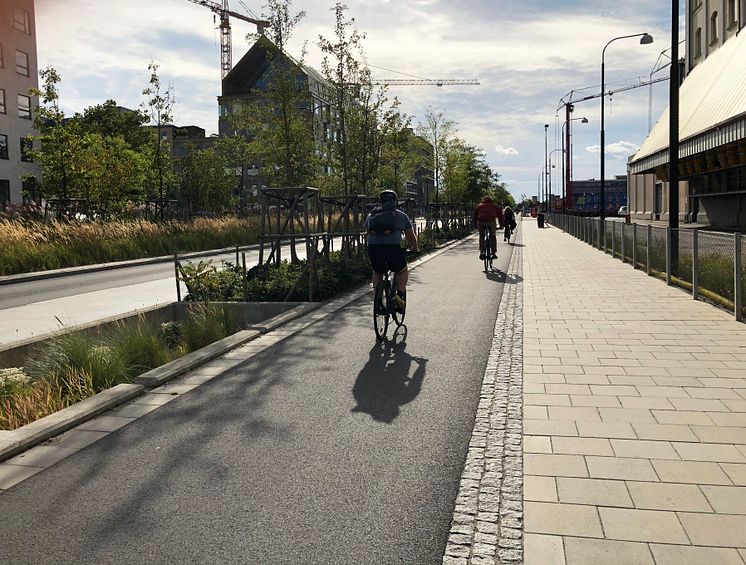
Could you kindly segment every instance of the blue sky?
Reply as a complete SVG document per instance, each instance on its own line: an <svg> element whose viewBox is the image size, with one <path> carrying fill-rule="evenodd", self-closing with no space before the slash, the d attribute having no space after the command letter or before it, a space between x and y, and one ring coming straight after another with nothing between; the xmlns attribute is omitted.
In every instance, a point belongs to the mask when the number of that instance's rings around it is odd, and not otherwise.
<svg viewBox="0 0 746 565"><path fill-rule="evenodd" d="M428 105L440 108L457 124L457 136L483 149L490 165L500 173L514 197L536 195L539 174L544 163L544 123L550 124L548 139L549 151L560 146L561 111L556 118L560 99L573 89L599 93L601 53L605 44L616 36L647 32L656 38L652 45L640 45L636 39L617 40L606 50L606 84L621 87L649 76L660 53L670 47L670 7L647 0L579 0L559 2L539 0L346 0L349 15L366 34L364 47L375 78L407 78L377 67L426 78L476 78L479 86L390 86L388 95L400 98L402 110L420 122ZM210 10L185 0L36 0L39 65L52 65L62 74L62 107L70 113L111 98L127 107L137 107L144 99L141 93L149 77L147 67L151 59L160 65L161 81L172 84L176 93L175 122L180 125L196 124L211 132L217 131L217 101L220 85L219 35ZM606 103L607 176L625 174L627 157L642 143L648 133L650 90L646 86L618 94ZM577 103L574 118L587 117L589 123L572 122L574 179L599 178L600 100ZM307 16L296 29L290 49L297 56L306 43L308 63L319 68L322 57L316 44L319 34L331 37L333 22L332 1L294 0L293 11L306 10ZM249 48L245 35L256 30L251 24L233 19L233 58L235 63ZM652 88L652 118L654 123L667 104L668 82L660 82ZM264 0L230 0L231 10L261 16ZM552 187L561 185L559 150L552 156L557 165Z"/></svg>

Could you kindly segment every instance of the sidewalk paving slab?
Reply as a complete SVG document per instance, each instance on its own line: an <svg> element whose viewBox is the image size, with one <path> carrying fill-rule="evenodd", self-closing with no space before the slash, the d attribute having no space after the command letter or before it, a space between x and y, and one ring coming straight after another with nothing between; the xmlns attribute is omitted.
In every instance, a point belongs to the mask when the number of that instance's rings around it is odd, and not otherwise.
<svg viewBox="0 0 746 565"><path fill-rule="evenodd" d="M524 544L526 565L565 564L746 564L746 407L743 392L746 375L746 325L736 322L732 315L647 275L553 227L538 229L534 221L522 221L523 264L524 382L524 502L526 513Z"/></svg>

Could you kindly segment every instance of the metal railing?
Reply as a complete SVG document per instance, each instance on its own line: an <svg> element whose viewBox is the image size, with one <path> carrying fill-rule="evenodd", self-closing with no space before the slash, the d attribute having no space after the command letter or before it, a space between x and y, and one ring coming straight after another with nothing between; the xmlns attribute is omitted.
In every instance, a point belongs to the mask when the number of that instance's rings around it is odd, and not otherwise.
<svg viewBox="0 0 746 565"><path fill-rule="evenodd" d="M547 221L558 228L591 245L651 275L664 280L669 284L683 288L691 292L694 299L705 299L733 312L737 321L746 321L746 307L742 299L746 293L746 250L742 235L689 228L672 230L671 228L608 220L597 218L558 214L547 214Z"/></svg>

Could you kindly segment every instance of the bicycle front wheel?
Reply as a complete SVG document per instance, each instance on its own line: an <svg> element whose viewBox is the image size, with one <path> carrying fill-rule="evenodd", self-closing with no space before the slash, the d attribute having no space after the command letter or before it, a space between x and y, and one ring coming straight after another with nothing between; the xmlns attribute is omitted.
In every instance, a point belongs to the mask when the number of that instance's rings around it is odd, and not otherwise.
<svg viewBox="0 0 746 565"><path fill-rule="evenodd" d="M387 294L383 282L376 287L374 295L373 308L374 327L376 336L378 340L383 340L385 337L389 323L389 306L387 300Z"/></svg>

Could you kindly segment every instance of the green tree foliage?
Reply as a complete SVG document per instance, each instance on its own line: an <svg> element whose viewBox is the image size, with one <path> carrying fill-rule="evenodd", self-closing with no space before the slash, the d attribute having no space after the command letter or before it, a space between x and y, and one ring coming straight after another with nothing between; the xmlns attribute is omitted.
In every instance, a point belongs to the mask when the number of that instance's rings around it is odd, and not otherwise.
<svg viewBox="0 0 746 565"><path fill-rule="evenodd" d="M88 133L97 133L104 137L121 137L129 148L142 153L149 150L149 145L154 142L154 133L151 129L142 127L149 122L149 116L142 111L135 111L119 108L114 100L107 100L106 102L85 109L82 114L76 113L74 117L79 123L83 132Z"/></svg>
<svg viewBox="0 0 746 565"><path fill-rule="evenodd" d="M414 133L410 127L411 117L401 113L398 108L399 103L397 99L384 116L384 123L381 134L381 153L377 184L381 188L396 190L400 195L404 195L405 182L413 179L418 165L422 164L421 149L422 141Z"/></svg>
<svg viewBox="0 0 746 565"><path fill-rule="evenodd" d="M497 203L503 206L508 205L515 207L514 198L509 193L505 184L500 181L500 175L492 170L486 161L484 152L480 149L470 145L457 137L448 142L443 153L444 158L443 177L443 192L444 200L450 203L465 202L475 204L484 196L489 196Z"/></svg>
<svg viewBox="0 0 746 565"><path fill-rule="evenodd" d="M84 116L94 115L87 112L68 119L60 108L58 87L61 81L60 76L54 68L48 67L40 72L43 83L42 89L31 92L40 97L41 104L35 113L35 127L39 132L40 148L34 152L34 159L42 170L42 193L47 198L57 198L62 200L61 213L67 212L69 199L83 199L83 209L89 216L104 217L123 212L130 202L139 198L147 165L142 155L125 141L125 134L135 126L109 130L95 125L96 120L87 120ZM130 138L137 139L137 135L129 131ZM110 101L113 108L115 103Z"/></svg>
<svg viewBox="0 0 746 565"><path fill-rule="evenodd" d="M337 118L334 122L336 133L336 143L330 143L330 153L334 170L338 172L341 190L346 194L350 194L352 189L350 164L352 160L348 150L348 130L350 126L348 115L359 94L361 67L355 56L360 50L365 34L356 29L354 18L346 19L347 6L338 1L332 9L335 15L335 24L332 40L319 35L318 44L324 56L322 68L326 77L334 86L334 95Z"/></svg>
<svg viewBox="0 0 746 565"><path fill-rule="evenodd" d="M179 199L182 205L187 207L190 216L200 213L220 213L231 209L236 203L234 195L235 177L224 155L213 149L197 150L190 143L185 156L178 159L179 171Z"/></svg>

